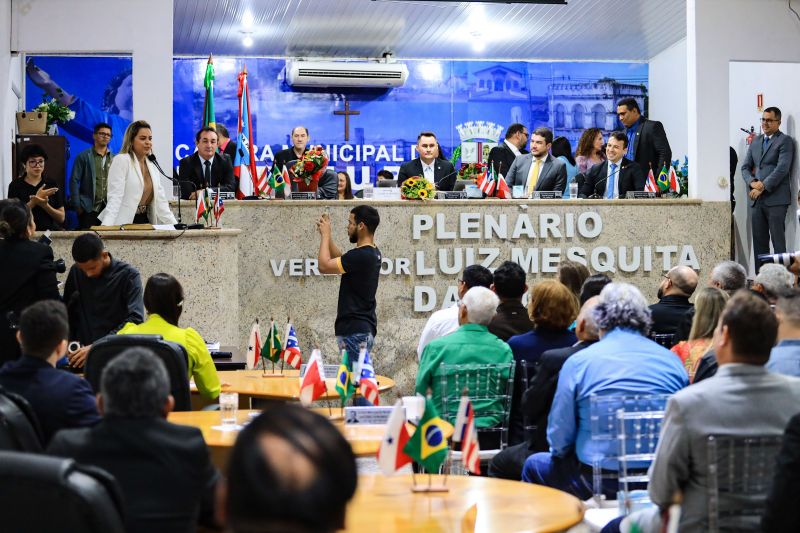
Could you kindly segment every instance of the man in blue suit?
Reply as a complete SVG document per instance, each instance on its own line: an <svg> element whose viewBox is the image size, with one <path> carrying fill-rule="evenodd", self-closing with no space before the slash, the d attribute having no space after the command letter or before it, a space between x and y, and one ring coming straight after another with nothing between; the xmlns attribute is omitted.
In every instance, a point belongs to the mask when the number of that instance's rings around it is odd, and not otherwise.
<svg viewBox="0 0 800 533"><path fill-rule="evenodd" d="M22 357L5 364L0 370L0 386L24 397L30 404L36 415L41 426L45 443L60 429L91 426L100 421L93 392L85 380L73 374L55 368L55 364L67 352L68 322L66 307L60 301L45 300L33 304L22 312L19 321L17 338L21 345Z"/></svg>
<svg viewBox="0 0 800 533"><path fill-rule="evenodd" d="M771 240L774 254L786 252L785 219L788 206L792 203L790 174L794 153L794 140L779 130L781 122L781 111L776 106L764 109L761 121L763 134L756 137L750 145L741 169L742 177L748 186L753 239L753 249L756 260L756 270L760 269L762 263L758 259L758 255L770 253L769 245Z"/></svg>

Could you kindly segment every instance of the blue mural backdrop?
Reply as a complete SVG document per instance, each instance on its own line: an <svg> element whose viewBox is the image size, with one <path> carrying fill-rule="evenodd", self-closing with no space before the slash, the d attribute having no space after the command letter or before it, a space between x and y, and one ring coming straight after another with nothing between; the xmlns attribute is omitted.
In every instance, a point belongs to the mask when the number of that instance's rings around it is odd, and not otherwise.
<svg viewBox="0 0 800 533"><path fill-rule="evenodd" d="M634 96L646 112L648 65L641 63L429 61L406 61L410 76L404 87L393 89L342 89L340 93L329 89L292 88L284 80L285 60L264 58L215 58L215 100L216 120L228 128L234 138L238 119L237 74L247 66L257 163L259 167L271 166L274 153L290 145L290 130L298 124L309 128L311 143L324 145L336 170L347 170L352 177L354 189L360 189L366 181L374 181L377 171L386 168L396 173L401 163L416 156L412 149L420 131L434 131L447 158L465 141L499 142L508 124L520 122L530 127L548 126L569 139L574 149L582 131L589 127L599 127L606 132L618 128L615 101L626 96ZM175 58L174 63L174 164L194 151L194 134L202 123L206 58ZM345 100L356 114L349 117L349 140L345 142L345 119L333 112L345 110Z"/></svg>

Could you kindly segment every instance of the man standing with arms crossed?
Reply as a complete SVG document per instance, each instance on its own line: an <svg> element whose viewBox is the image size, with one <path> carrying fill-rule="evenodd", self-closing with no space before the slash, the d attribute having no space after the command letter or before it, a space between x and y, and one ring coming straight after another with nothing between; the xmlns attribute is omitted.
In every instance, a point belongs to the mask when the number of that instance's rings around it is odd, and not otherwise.
<svg viewBox="0 0 800 533"><path fill-rule="evenodd" d="M344 253L332 242L329 214L324 213L316 224L321 237L318 259L318 270L324 274L342 274L339 292L335 332L339 350L347 350L350 355L357 356L362 345L371 352L377 330L376 301L375 296L377 290L382 257L380 251L374 244L374 233L380 221L379 212L369 205L358 205L350 211L347 230L350 242L357 245L354 248Z"/></svg>

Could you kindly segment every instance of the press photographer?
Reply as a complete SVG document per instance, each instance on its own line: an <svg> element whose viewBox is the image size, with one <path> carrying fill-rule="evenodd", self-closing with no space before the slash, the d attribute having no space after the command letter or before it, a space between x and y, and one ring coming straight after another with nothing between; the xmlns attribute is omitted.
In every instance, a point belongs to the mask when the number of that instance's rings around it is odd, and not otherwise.
<svg viewBox="0 0 800 533"><path fill-rule="evenodd" d="M58 290L57 267L51 248L46 244L31 239L37 229L29 207L17 199L0 200L0 364L19 358L20 350L16 337L16 321L23 309L38 301L48 299L61 300ZM61 265L63 273L63 260Z"/></svg>

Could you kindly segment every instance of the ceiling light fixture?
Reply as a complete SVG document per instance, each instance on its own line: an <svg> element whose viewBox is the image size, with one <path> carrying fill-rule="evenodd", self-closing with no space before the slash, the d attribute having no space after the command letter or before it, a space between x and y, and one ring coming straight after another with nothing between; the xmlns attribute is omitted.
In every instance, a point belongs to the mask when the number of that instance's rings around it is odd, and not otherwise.
<svg viewBox="0 0 800 533"><path fill-rule="evenodd" d="M253 44L253 39L249 33L247 34L246 34L242 41L243 46L250 48Z"/></svg>
<svg viewBox="0 0 800 533"><path fill-rule="evenodd" d="M254 24L254 18L252 13L247 9L242 16L242 27L246 29L252 28Z"/></svg>

